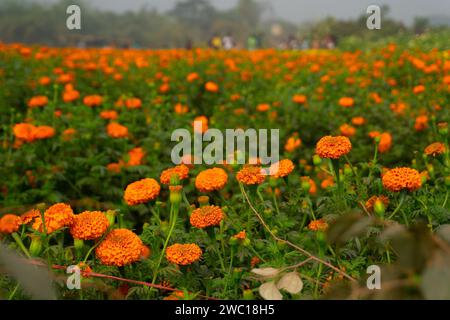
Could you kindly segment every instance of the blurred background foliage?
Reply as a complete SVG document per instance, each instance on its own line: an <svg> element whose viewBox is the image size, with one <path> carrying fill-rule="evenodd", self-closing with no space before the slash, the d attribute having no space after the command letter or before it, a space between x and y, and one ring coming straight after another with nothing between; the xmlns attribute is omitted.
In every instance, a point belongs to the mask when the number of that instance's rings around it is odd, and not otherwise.
<svg viewBox="0 0 450 320"><path fill-rule="evenodd" d="M389 17L389 6L382 7L382 30L371 31L366 28L366 16L364 11L358 18L345 20L329 17L319 21L296 24L277 17L274 10L274 3L251 0L239 0L234 7L226 10L218 10L207 0L180 0L171 10L164 12L146 8L136 11L117 12L100 10L83 0L63 0L50 4L37 3L30 0L1 0L0 5L0 42L21 42L29 44L44 44L54 46L84 46L101 47L105 46L157 48L179 48L188 46L205 47L212 36L229 34L233 36L239 47L245 47L247 37L254 35L260 39L262 47L278 47L290 37L308 41L310 45L329 36L340 46L345 49L356 49L367 45L378 45L380 41L384 42L401 39L415 45L417 35L419 41L425 40L430 47L448 48L449 25L448 21L438 23L423 17L416 17L413 24L408 26ZM66 27L66 8L72 4L79 4L82 10L82 30L69 31ZM439 35L426 38L426 34Z"/></svg>

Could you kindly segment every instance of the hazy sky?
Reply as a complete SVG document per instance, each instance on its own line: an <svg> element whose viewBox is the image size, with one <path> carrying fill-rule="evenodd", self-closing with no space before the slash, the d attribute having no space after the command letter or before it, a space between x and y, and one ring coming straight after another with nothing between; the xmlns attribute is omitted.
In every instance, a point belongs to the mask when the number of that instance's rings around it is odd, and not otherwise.
<svg viewBox="0 0 450 320"><path fill-rule="evenodd" d="M301 22L314 20L329 16L334 16L338 18L353 18L365 13L367 6L371 4L388 4L390 8L389 15L410 24L415 16L426 16L443 15L450 16L450 0L257 0L270 3L275 11L276 16L295 22ZM155 8L161 11L165 11L173 7L177 0L89 0L88 2L97 7L103 9L107 9L120 12L126 10L138 10L144 6L151 8ZM209 0L216 8L226 9L235 5L238 0ZM57 0L36 0L42 2L53 2Z"/></svg>

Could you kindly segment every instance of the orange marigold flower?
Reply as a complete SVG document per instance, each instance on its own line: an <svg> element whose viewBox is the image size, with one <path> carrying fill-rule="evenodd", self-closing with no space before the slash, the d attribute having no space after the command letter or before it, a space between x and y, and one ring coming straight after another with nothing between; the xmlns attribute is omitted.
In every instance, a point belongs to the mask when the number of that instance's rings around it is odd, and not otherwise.
<svg viewBox="0 0 450 320"><path fill-rule="evenodd" d="M186 78L188 82L192 82L199 78L199 77L198 73L192 72L193 73L189 73Z"/></svg>
<svg viewBox="0 0 450 320"><path fill-rule="evenodd" d="M322 189L326 189L334 185L334 179L331 177L329 177L325 179L321 182L321 187Z"/></svg>
<svg viewBox="0 0 450 320"><path fill-rule="evenodd" d="M223 218L224 218L224 214L221 208L217 206L211 205L209 206L203 206L194 210L193 211L190 217L190 222L192 226L202 229L207 227L219 225Z"/></svg>
<svg viewBox="0 0 450 320"><path fill-rule="evenodd" d="M232 238L239 240L243 240L246 239L247 235L246 236L246 232L247 231L243 230L238 233L232 236Z"/></svg>
<svg viewBox="0 0 450 320"><path fill-rule="evenodd" d="M182 299L184 299L184 292L180 291L175 291L168 296L162 299L164 300L171 301L171 300L174 301Z"/></svg>
<svg viewBox="0 0 450 320"><path fill-rule="evenodd" d="M309 230L316 231L324 231L328 229L328 223L326 222L322 219L317 219L319 220L314 220L309 223L308 228Z"/></svg>
<svg viewBox="0 0 450 320"><path fill-rule="evenodd" d="M101 118L107 120L116 120L118 118L118 114L117 111L113 110L105 110L101 112L100 115Z"/></svg>
<svg viewBox="0 0 450 320"><path fill-rule="evenodd" d="M195 181L195 185L198 190L202 192L209 192L219 190L221 190L225 185L227 183L228 177L226 173L223 169L219 168L208 169L203 171L198 174Z"/></svg>
<svg viewBox="0 0 450 320"><path fill-rule="evenodd" d="M14 134L16 138L27 142L31 142L35 140L34 134L35 126L31 124L25 123L19 123L14 126L13 131Z"/></svg>
<svg viewBox="0 0 450 320"><path fill-rule="evenodd" d="M20 217L16 215L12 214L6 214L0 218L0 233L10 234L17 231L22 223L22 221Z"/></svg>
<svg viewBox="0 0 450 320"><path fill-rule="evenodd" d="M142 105L142 101L138 98L129 98L125 100L125 106L129 109L137 109L141 107Z"/></svg>
<svg viewBox="0 0 450 320"><path fill-rule="evenodd" d="M128 162L127 163L128 166L137 166L142 164L142 161L146 154L143 148L138 147L132 149L128 152L129 158Z"/></svg>
<svg viewBox="0 0 450 320"><path fill-rule="evenodd" d="M354 99L350 97L343 97L339 99L339 105L343 107L352 107L354 104Z"/></svg>
<svg viewBox="0 0 450 320"><path fill-rule="evenodd" d="M127 186L124 194L124 198L128 205L133 206L139 204L145 203L154 199L159 195L160 191L160 186L156 180L151 178L146 178L132 183Z"/></svg>
<svg viewBox="0 0 450 320"><path fill-rule="evenodd" d="M266 103L261 103L263 104L258 104L257 107L257 111L262 112L268 111L270 109L270 105Z"/></svg>
<svg viewBox="0 0 450 320"><path fill-rule="evenodd" d="M365 205L366 209L369 211L373 211L375 203L378 201L380 201L384 204L385 208L389 205L389 199L388 197L383 195L379 196L375 196L375 195L368 199Z"/></svg>
<svg viewBox="0 0 450 320"><path fill-rule="evenodd" d="M340 131L343 136L350 137L354 135L355 135L356 131L357 130L353 127L347 124L344 124L339 127Z"/></svg>
<svg viewBox="0 0 450 320"><path fill-rule="evenodd" d="M110 266L116 266L121 267L140 260L143 244L140 238L133 232L127 229L116 229L111 231L96 249L96 255L102 264Z"/></svg>
<svg viewBox="0 0 450 320"><path fill-rule="evenodd" d="M316 194L317 190L317 186L314 180L307 176L303 176L302 178L301 176L301 181L306 182L308 183L310 187L308 191L309 193L313 195Z"/></svg>
<svg viewBox="0 0 450 320"><path fill-rule="evenodd" d="M363 117L353 117L352 120L352 124L357 126L361 126L365 124L366 123L366 119Z"/></svg>
<svg viewBox="0 0 450 320"><path fill-rule="evenodd" d="M413 93L415 94L419 94L424 92L425 90L425 86L423 85L418 85L413 88Z"/></svg>
<svg viewBox="0 0 450 320"><path fill-rule="evenodd" d="M388 171L382 176L382 182L384 187L388 190L392 192L398 192L404 189L411 191L417 190L421 187L422 181L420 174L417 170L411 168L405 167L401 167L399 168L395 168Z"/></svg>
<svg viewBox="0 0 450 320"><path fill-rule="evenodd" d="M421 131L427 128L428 126L428 117L425 115L421 115L423 116L418 116L415 121L414 127L416 131Z"/></svg>
<svg viewBox="0 0 450 320"><path fill-rule="evenodd" d="M322 158L339 159L340 157L349 153L352 148L352 144L348 138L344 136L325 136L320 139L317 143L316 148L316 153Z"/></svg>
<svg viewBox="0 0 450 320"><path fill-rule="evenodd" d="M197 261L201 258L202 252L201 248L197 245L192 243L193 244L175 244L168 247L166 251L166 257L169 262L174 264L181 265L188 265L193 263Z"/></svg>
<svg viewBox="0 0 450 320"><path fill-rule="evenodd" d="M28 107L33 108L38 107L42 107L48 104L48 98L45 96L34 96L36 97L32 97L28 102Z"/></svg>
<svg viewBox="0 0 450 320"><path fill-rule="evenodd" d="M92 240L100 238L106 231L108 229L109 225L108 219L104 213L99 211L86 211L76 215L75 215L73 223L70 228L70 232L74 239L87 240Z"/></svg>
<svg viewBox="0 0 450 320"><path fill-rule="evenodd" d="M45 86L51 83L51 78L46 76L39 78L39 84L43 85L44 86Z"/></svg>
<svg viewBox="0 0 450 320"><path fill-rule="evenodd" d="M86 106L90 107L99 106L101 105L103 101L103 97L99 95L92 95L84 97L83 102Z"/></svg>
<svg viewBox="0 0 450 320"><path fill-rule="evenodd" d="M376 131L372 131L374 132L370 132L369 135L372 138L378 138L379 140L378 146L378 150L380 153L384 153L390 150L390 149L392 145L392 138L391 134L387 132L381 133L380 133Z"/></svg>
<svg viewBox="0 0 450 320"><path fill-rule="evenodd" d="M210 81L205 84L205 89L210 92L218 92L219 88L217 84L213 82Z"/></svg>
<svg viewBox="0 0 450 320"><path fill-rule="evenodd" d="M254 165L245 165L236 175L236 179L242 183L246 185L262 184L261 183L265 181L265 177L266 176L261 173L261 167Z"/></svg>
<svg viewBox="0 0 450 320"><path fill-rule="evenodd" d="M302 143L301 139L295 135L287 139L285 146L284 147L287 152L292 152L301 146L301 142Z"/></svg>
<svg viewBox="0 0 450 320"><path fill-rule="evenodd" d="M189 167L183 164L167 169L162 172L160 176L160 181L161 183L166 185L170 184L171 177L174 175L178 176L178 180L183 180L187 178L189 173Z"/></svg>
<svg viewBox="0 0 450 320"><path fill-rule="evenodd" d="M111 163L106 166L106 167L109 172L116 173L120 173L125 164L124 163L121 159L118 163Z"/></svg>
<svg viewBox="0 0 450 320"><path fill-rule="evenodd" d="M63 93L63 101L67 103L70 102L72 102L76 100L80 97L80 93L76 90L72 89L70 90L65 90Z"/></svg>
<svg viewBox="0 0 450 320"><path fill-rule="evenodd" d="M69 129L65 129L62 133L62 138L66 141L68 141L72 139L72 138L76 133L77 132L76 129L72 128L67 128Z"/></svg>
<svg viewBox="0 0 450 320"><path fill-rule="evenodd" d="M292 99L293 102L298 104L302 104L306 103L307 99L308 98L304 95L300 94L297 94L293 96Z"/></svg>
<svg viewBox="0 0 450 320"><path fill-rule="evenodd" d="M261 262L260 258L256 256L253 256L250 263L251 267L253 268L258 264Z"/></svg>
<svg viewBox="0 0 450 320"><path fill-rule="evenodd" d="M141 255L141 260L145 260L149 258L151 254L151 249L147 246L143 244L142 246Z"/></svg>
<svg viewBox="0 0 450 320"><path fill-rule="evenodd" d="M48 208L44 213L45 225L47 233L50 234L62 228L67 226L71 226L74 220L74 214L72 209L69 205L62 203L58 203ZM41 215L35 219L32 228L40 232L44 232L43 224Z"/></svg>
<svg viewBox="0 0 450 320"><path fill-rule="evenodd" d="M205 116L199 116L195 118L193 122L194 130L195 132L199 133L203 133L207 131L208 129L208 118ZM201 122L199 126L197 122Z"/></svg>
<svg viewBox="0 0 450 320"><path fill-rule="evenodd" d="M41 216L41 214L39 210L35 209L32 209L26 212L21 215L22 222L23 224L27 224L31 223L34 219Z"/></svg>
<svg viewBox="0 0 450 320"><path fill-rule="evenodd" d="M445 152L446 150L446 148L444 144L440 142L436 142L429 145L425 148L424 153L428 156L432 156L434 157L439 155Z"/></svg>
<svg viewBox="0 0 450 320"><path fill-rule="evenodd" d="M188 106L186 105L180 104L182 103L177 103L174 108L175 113L180 114L184 114L188 112L189 110Z"/></svg>
<svg viewBox="0 0 450 320"><path fill-rule="evenodd" d="M280 178L284 177L288 175L294 170L295 166L291 160L289 159L284 159L270 166L270 175L276 178Z"/></svg>
<svg viewBox="0 0 450 320"><path fill-rule="evenodd" d="M128 137L128 128L115 122L111 122L107 127L107 133L110 137L115 138L123 138Z"/></svg>
<svg viewBox="0 0 450 320"><path fill-rule="evenodd" d="M43 139L47 139L53 137L55 134L55 129L49 126L39 126L34 128L33 133L34 138L39 140Z"/></svg>

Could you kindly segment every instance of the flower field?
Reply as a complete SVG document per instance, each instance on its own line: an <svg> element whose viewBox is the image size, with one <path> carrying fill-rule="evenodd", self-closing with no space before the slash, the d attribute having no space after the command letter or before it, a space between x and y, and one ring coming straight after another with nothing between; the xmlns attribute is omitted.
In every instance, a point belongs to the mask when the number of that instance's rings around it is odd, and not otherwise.
<svg viewBox="0 0 450 320"><path fill-rule="evenodd" d="M407 47L393 44L367 51L314 50L300 51L258 50L254 51L91 49L33 47L0 44L0 245L0 298L23 299L42 296L35 283L21 282L25 269L52 284L51 296L60 299L375 299L450 299L450 169L449 150L450 52ZM182 127L193 133L195 120L202 123L201 129L280 129L280 160L271 176L261 175L260 164L198 164L189 155L178 165L171 162L172 131ZM81 290L68 288L66 267L77 265L81 271ZM381 287L371 288L369 266L378 266L381 273Z"/></svg>

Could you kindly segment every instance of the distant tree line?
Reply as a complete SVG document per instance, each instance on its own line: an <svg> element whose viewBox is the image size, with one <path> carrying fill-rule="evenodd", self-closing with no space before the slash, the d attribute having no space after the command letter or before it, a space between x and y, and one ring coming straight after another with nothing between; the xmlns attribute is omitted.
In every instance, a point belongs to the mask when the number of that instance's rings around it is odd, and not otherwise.
<svg viewBox="0 0 450 320"><path fill-rule="evenodd" d="M330 17L314 23L304 23L299 25L276 18L272 5L268 2L258 2L254 0L239 0L234 8L226 10L218 10L207 0L180 0L171 11L161 13L156 10L143 8L141 10L118 13L96 9L83 0L61 0L53 4L41 4L28 0L1 0L0 5L0 42L21 42L31 44L44 44L54 46L103 46L165 48L192 46L206 46L211 36L228 34L232 35L237 43L245 47L246 39L251 35L258 35L263 46L276 46L290 38L308 39L311 43L329 36L337 42L349 36L376 40L384 37L407 33L412 34L425 32L431 27L425 18L416 19L414 25L408 28L402 23L386 17L387 7L382 8L383 12L382 29L372 32L366 29L366 17L363 13L359 18L351 20L341 20ZM66 25L66 8L72 4L79 4L82 10L82 30L67 30Z"/></svg>

